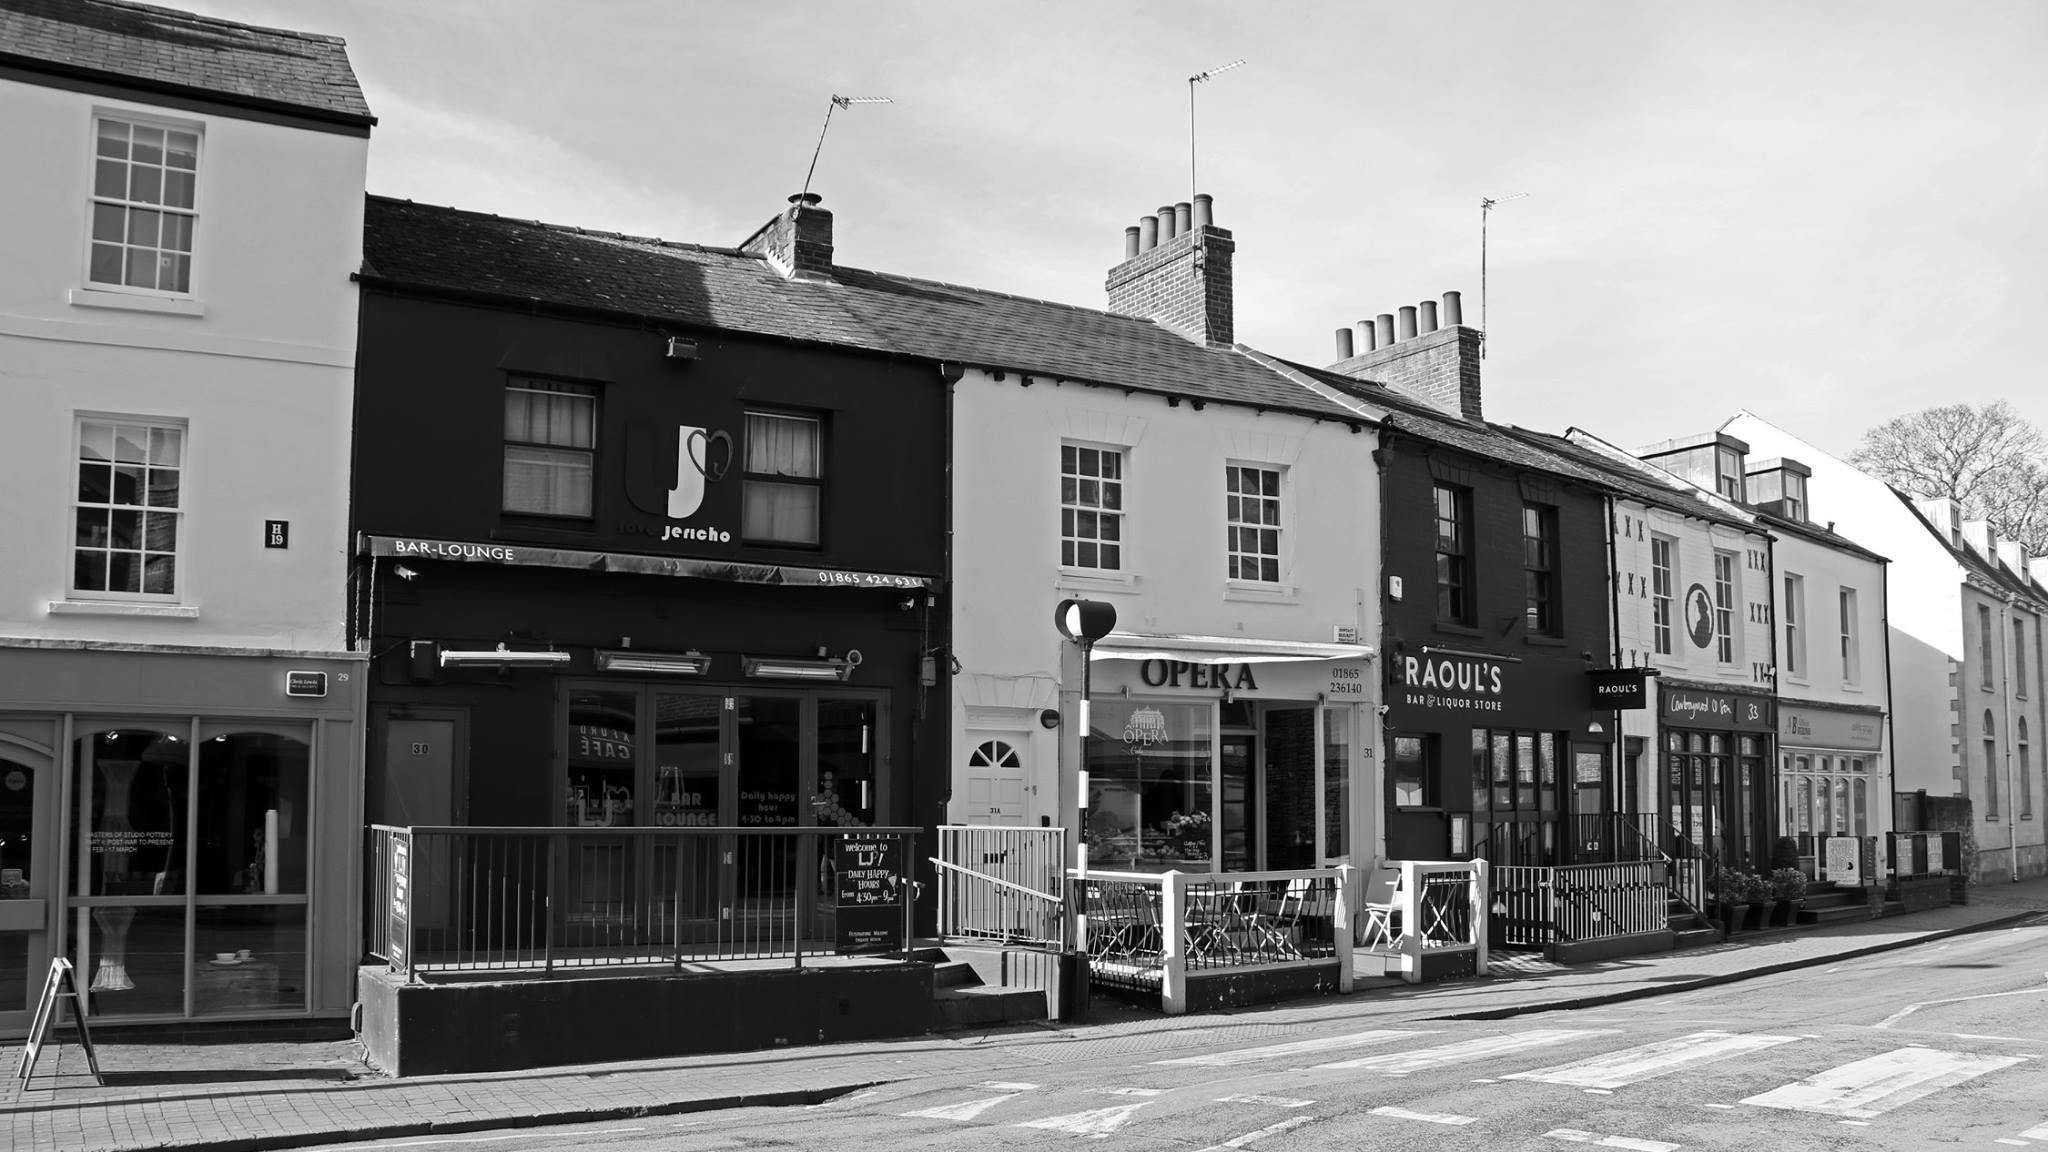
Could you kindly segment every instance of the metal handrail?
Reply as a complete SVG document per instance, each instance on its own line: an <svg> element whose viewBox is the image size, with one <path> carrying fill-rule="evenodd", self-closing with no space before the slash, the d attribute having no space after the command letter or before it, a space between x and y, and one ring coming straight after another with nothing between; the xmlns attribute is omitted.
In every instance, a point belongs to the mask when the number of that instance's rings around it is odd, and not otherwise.
<svg viewBox="0 0 2048 1152"><path fill-rule="evenodd" d="M1045 893L1029 887L978 872L966 867L933 857L928 857L929 862L942 869L965 876L971 877L982 882L1018 892L1024 895L1042 900L1055 906L1062 906L1065 902L1064 897Z"/></svg>

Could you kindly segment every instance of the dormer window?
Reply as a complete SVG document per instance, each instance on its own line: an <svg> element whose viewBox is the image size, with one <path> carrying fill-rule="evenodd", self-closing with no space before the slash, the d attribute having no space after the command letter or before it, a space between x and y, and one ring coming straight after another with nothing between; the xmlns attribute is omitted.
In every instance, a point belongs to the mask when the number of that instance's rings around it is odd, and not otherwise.
<svg viewBox="0 0 2048 1152"><path fill-rule="evenodd" d="M1744 466L1743 455L1731 447L1723 445L1716 448L1716 483L1719 494L1733 502L1744 503Z"/></svg>
<svg viewBox="0 0 2048 1152"><path fill-rule="evenodd" d="M1805 495L1805 478L1788 469L1783 472L1783 515L1788 519L1802 522L1808 519Z"/></svg>

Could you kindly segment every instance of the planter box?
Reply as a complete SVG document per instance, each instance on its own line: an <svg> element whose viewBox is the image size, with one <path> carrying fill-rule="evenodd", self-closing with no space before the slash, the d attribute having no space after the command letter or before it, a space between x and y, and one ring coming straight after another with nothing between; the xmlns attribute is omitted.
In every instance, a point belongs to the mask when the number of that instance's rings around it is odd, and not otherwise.
<svg viewBox="0 0 2048 1152"><path fill-rule="evenodd" d="M1909 913L1947 906L1951 903L1951 882L1949 877L1920 877L1900 880L1897 885L1897 896L1904 912Z"/></svg>

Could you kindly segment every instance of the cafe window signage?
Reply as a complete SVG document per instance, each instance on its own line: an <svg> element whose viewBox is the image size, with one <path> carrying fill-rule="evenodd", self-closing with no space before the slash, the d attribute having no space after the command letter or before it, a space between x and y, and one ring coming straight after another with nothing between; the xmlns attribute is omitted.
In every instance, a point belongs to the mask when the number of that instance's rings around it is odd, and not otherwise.
<svg viewBox="0 0 2048 1152"><path fill-rule="evenodd" d="M665 425L644 419L631 422L626 442L627 495L632 507L656 519L630 519L619 522L623 534L649 537L661 543L730 544L735 537L726 500L707 510L707 500L730 470L734 460L734 441L729 431L688 424Z"/></svg>
<svg viewBox="0 0 2048 1152"><path fill-rule="evenodd" d="M1412 706L1463 711L1499 712L1504 709L1504 665L1498 661L1426 652L1419 656L1405 656L1393 662L1398 684L1405 689L1403 702Z"/></svg>
<svg viewBox="0 0 2048 1152"><path fill-rule="evenodd" d="M1143 661L1140 666L1140 678L1145 685L1152 688L1207 690L1221 693L1226 690L1257 691L1258 687L1252 663L1227 663L1203 664L1154 658Z"/></svg>
<svg viewBox="0 0 2048 1152"><path fill-rule="evenodd" d="M1665 688L1660 692L1660 714L1666 720L1682 726L1768 732L1776 727L1771 700L1761 698L1689 689Z"/></svg>

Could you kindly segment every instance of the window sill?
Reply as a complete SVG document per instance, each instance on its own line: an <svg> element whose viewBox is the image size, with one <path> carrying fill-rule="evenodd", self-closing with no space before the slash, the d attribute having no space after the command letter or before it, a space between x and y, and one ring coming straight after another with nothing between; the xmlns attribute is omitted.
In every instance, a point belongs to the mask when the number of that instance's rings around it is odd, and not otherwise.
<svg viewBox="0 0 2048 1152"><path fill-rule="evenodd" d="M1132 573L1114 573L1066 569L1062 569L1057 580L1057 586L1078 590L1127 591L1133 590L1139 579Z"/></svg>
<svg viewBox="0 0 2048 1152"><path fill-rule="evenodd" d="M1223 595L1225 601L1264 603L1287 605L1296 605L1300 603L1298 588L1291 586L1231 580L1226 582Z"/></svg>
<svg viewBox="0 0 2048 1152"><path fill-rule="evenodd" d="M68 302L74 306L196 317L203 317L206 311L204 303L196 299L134 294L107 290L73 289L68 292Z"/></svg>
<svg viewBox="0 0 2048 1152"><path fill-rule="evenodd" d="M198 619L201 610L196 606L164 603L113 601L91 601L65 600L47 602L47 612L52 615L64 615Z"/></svg>

